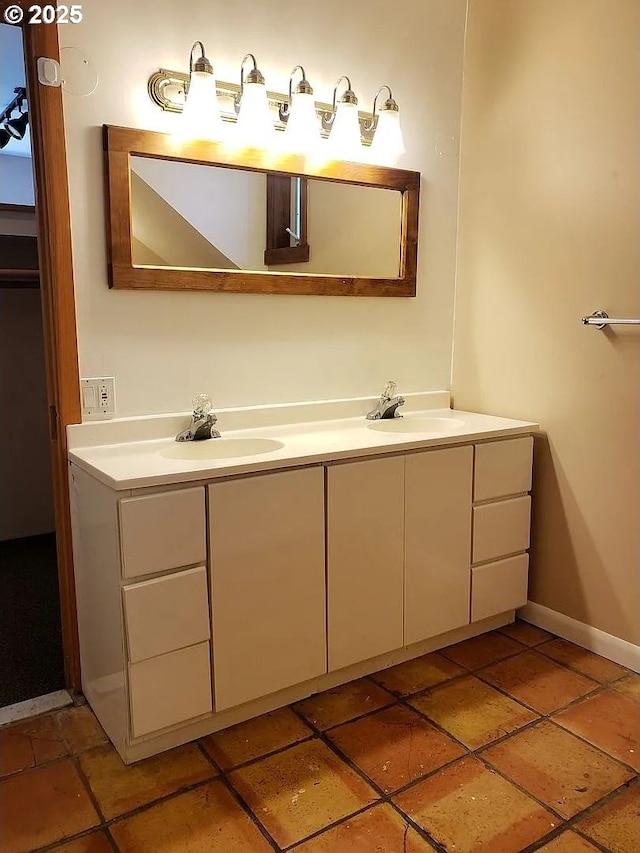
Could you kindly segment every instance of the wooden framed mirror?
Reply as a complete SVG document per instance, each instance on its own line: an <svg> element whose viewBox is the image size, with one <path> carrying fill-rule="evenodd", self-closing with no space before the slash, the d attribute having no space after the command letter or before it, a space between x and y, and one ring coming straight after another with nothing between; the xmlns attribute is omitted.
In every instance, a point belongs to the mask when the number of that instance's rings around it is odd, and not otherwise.
<svg viewBox="0 0 640 853"><path fill-rule="evenodd" d="M171 135L105 125L102 130L105 161L109 283L112 288L163 290L186 290L307 295L415 297L417 256L420 176L417 172L338 161L311 166L308 158L253 149L234 150L227 144L201 141L184 142Z"/></svg>

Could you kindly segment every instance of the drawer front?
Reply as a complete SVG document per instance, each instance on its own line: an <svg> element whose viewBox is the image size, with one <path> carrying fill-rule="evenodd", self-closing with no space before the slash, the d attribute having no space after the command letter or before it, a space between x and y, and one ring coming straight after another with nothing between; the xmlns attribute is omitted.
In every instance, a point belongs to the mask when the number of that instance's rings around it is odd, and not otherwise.
<svg viewBox="0 0 640 853"><path fill-rule="evenodd" d="M164 492L148 496L121 499L119 509L123 577L128 578L203 563L206 559L205 508L204 487L197 487L183 490Z"/></svg>
<svg viewBox="0 0 640 853"><path fill-rule="evenodd" d="M532 468L533 439L530 435L518 438L498 441L477 445L475 449L474 500L481 501L528 492L531 488Z"/></svg>
<svg viewBox="0 0 640 853"><path fill-rule="evenodd" d="M491 616L524 606L527 601L528 575L528 554L521 554L507 559L472 568L471 621L475 622Z"/></svg>
<svg viewBox="0 0 640 853"><path fill-rule="evenodd" d="M480 506L473 509L473 563L479 563L526 550L529 546L530 516L531 500L529 496L521 497Z"/></svg>
<svg viewBox="0 0 640 853"><path fill-rule="evenodd" d="M210 644L207 642L129 665L129 687L132 736L139 737L211 712L212 706Z"/></svg>
<svg viewBox="0 0 640 853"><path fill-rule="evenodd" d="M160 655L208 640L210 635L206 568L202 566L162 577L123 587L123 601L128 644L128 658L131 663Z"/></svg>

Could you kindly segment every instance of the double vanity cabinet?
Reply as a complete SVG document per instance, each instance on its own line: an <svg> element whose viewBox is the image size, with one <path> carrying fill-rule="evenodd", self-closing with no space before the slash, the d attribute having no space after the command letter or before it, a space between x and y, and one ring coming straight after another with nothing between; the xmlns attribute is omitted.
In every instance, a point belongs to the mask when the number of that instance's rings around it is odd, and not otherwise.
<svg viewBox="0 0 640 853"><path fill-rule="evenodd" d="M533 437L529 434L401 452L391 447L376 455L235 475L131 489L113 489L71 460L70 468L76 575L83 686L88 700L125 761L132 761L335 685L513 620L513 609L526 604Z"/></svg>

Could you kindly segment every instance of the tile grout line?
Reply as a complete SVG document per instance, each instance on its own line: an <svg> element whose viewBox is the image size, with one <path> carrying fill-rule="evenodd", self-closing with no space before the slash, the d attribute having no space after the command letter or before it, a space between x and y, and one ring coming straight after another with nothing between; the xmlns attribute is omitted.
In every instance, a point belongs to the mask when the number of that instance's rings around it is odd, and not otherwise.
<svg viewBox="0 0 640 853"><path fill-rule="evenodd" d="M250 820L276 853L280 853L281 849L262 824L239 792L235 789L227 775L227 771L218 766L214 759L208 752L200 740L195 742L200 751L211 765L213 769L218 771L220 780L233 798L238 804ZM304 742L311 739L307 738Z"/></svg>
<svg viewBox="0 0 640 853"><path fill-rule="evenodd" d="M576 825L586 817L602 808L606 805L626 789L633 786L634 779L625 782L570 818L563 821L560 826L541 838L525 849L522 853L532 853L564 832L572 831L578 834L604 853L617 853L613 848L608 848L589 836Z"/></svg>
<svg viewBox="0 0 640 853"><path fill-rule="evenodd" d="M378 795L378 802L386 803L394 808L395 811L400 814L403 820L407 818L392 801L390 796L395 796L398 792L387 793L359 767L353 761L350 757L343 754L339 749L328 737L326 733L315 727L318 739L337 757L340 762L344 764L364 780L367 785ZM429 842L432 846L436 844L436 850L447 852L444 848L422 828L414 824L414 828L419 832L420 836ZM335 823L336 826L348 820L348 816ZM292 711L297 715L301 717L300 711L292 707ZM446 764L452 764L458 758ZM319 834L325 830L321 830ZM375 803L369 805L375 805Z"/></svg>
<svg viewBox="0 0 640 853"><path fill-rule="evenodd" d="M105 830L105 827L98 825L100 826L94 826L72 835L61 838L42 846L35 848L30 848L24 853L47 853L58 848L62 845L73 843L84 838L89 837L93 834Z"/></svg>
<svg viewBox="0 0 640 853"><path fill-rule="evenodd" d="M215 758L209 755L205 747L203 747L200 740L196 741L203 751L205 756L213 765L221 775L227 775L238 770L247 768L252 766L264 759L276 756L284 752L293 746L311 741L315 738L315 734L312 730L310 734L300 739L284 745L238 764L228 768L223 768L217 764ZM242 722L236 725L243 725ZM250 720L244 722L250 722Z"/></svg>
<svg viewBox="0 0 640 853"><path fill-rule="evenodd" d="M602 748L582 736L559 724L556 720L549 716L547 720L557 728L567 734L571 735L600 753L605 757L615 762L628 771L632 772L637 775L640 771L636 768L617 757L607 752Z"/></svg>

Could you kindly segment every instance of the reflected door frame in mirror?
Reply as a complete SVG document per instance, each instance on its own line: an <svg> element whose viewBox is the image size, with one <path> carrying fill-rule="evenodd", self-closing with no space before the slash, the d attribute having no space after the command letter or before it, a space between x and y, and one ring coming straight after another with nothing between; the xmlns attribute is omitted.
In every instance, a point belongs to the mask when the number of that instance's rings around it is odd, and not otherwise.
<svg viewBox="0 0 640 853"><path fill-rule="evenodd" d="M300 295L327 295L381 297L411 297L416 295L420 178L419 172L333 160L311 168L307 158L296 155L278 154L257 149L234 150L222 143L199 141L186 142L170 135L148 131L103 125L103 143L105 162L108 275L109 286L116 289L182 290ZM237 270L212 270L142 266L133 264L130 159L137 156L296 176L349 184L395 190L402 193L400 273L398 278L380 278ZM365 213L361 227L367 228Z"/></svg>

